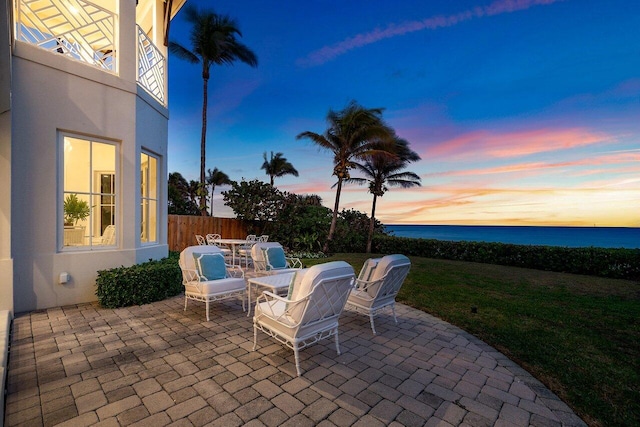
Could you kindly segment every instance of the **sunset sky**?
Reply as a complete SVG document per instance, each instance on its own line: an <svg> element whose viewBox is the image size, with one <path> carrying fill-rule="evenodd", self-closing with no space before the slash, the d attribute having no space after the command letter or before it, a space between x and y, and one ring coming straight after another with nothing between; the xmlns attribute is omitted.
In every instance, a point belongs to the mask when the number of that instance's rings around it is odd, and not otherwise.
<svg viewBox="0 0 640 427"><path fill-rule="evenodd" d="M318 194L326 206L333 207L335 197L332 155L295 136L304 131L325 132L328 109L341 110L351 99L368 108L384 107L384 118L422 159L407 168L422 177L422 188L392 189L378 200L376 217L386 224L453 224L623 226L640 227L640 2L628 0L400 0L396 1L332 0L279 1L260 0L189 0L193 4L236 17L243 34L241 40L259 56L257 69L238 62L233 66L213 67L209 88L207 168L218 167L234 180L270 180L261 168L263 152L282 152L301 175L275 178L278 189L301 194ZM169 172L179 172L189 180L199 176L202 87L201 68L170 55ZM348 185L342 192L341 208L354 208L370 214L372 198L366 186ZM179 14L171 26L171 39L189 47L189 27ZM216 194L215 216L234 216Z"/></svg>

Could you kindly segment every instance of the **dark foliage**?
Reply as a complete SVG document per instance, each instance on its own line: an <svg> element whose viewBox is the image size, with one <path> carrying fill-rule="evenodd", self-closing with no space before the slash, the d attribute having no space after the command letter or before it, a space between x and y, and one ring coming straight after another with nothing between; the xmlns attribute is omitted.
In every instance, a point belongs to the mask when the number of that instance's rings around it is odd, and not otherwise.
<svg viewBox="0 0 640 427"><path fill-rule="evenodd" d="M179 253L171 252L169 257L158 261L152 261L127 267L121 267L98 271L97 286L96 294L100 305L106 308L114 308L145 304L166 299L179 294L183 291L181 271L178 264Z"/></svg>
<svg viewBox="0 0 640 427"><path fill-rule="evenodd" d="M535 269L622 279L640 280L640 249L613 249L590 247L579 248L476 242L456 242L427 239L419 239L379 235L374 238L374 253L400 253L422 257L486 263Z"/></svg>

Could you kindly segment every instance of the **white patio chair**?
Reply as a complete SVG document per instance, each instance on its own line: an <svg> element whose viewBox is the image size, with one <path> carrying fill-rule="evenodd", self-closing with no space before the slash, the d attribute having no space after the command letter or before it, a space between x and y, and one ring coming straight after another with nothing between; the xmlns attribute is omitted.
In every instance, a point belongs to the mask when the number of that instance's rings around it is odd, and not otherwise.
<svg viewBox="0 0 640 427"><path fill-rule="evenodd" d="M227 260L231 257L232 253L231 249L230 249L225 245L219 242L221 238L221 234L207 234L206 237L206 242L208 245L217 246L221 251Z"/></svg>
<svg viewBox="0 0 640 427"><path fill-rule="evenodd" d="M254 270L257 275L277 274L284 272L289 272L293 269L301 269L303 266L299 258L286 257L284 250L280 243L276 242L259 242L252 246L251 254L253 261Z"/></svg>
<svg viewBox="0 0 640 427"><path fill-rule="evenodd" d="M236 252L240 259L240 265L242 265L243 258L245 262L245 268L249 268L249 262L251 259L251 250L253 246L258 240L257 235L247 235L245 243L239 246Z"/></svg>
<svg viewBox="0 0 640 427"><path fill-rule="evenodd" d="M391 308L394 320L397 324L395 309L395 298L401 287L409 271L411 265L410 261L405 255L395 254L376 259L368 259L355 282L355 286L352 290L347 301L347 307L369 316L372 331L375 336L374 317L386 308Z"/></svg>
<svg viewBox="0 0 640 427"><path fill-rule="evenodd" d="M262 235L258 237L258 241L261 242L267 242L269 237L269 235Z"/></svg>
<svg viewBox="0 0 640 427"><path fill-rule="evenodd" d="M205 239L202 235L196 234L195 237L198 244L199 245L206 245L207 243Z"/></svg>
<svg viewBox="0 0 640 427"><path fill-rule="evenodd" d="M288 297L281 297L271 292L266 291L257 299L254 315L254 350L256 349L258 329L293 350L297 375L301 375L299 360L299 351L323 339L334 336L337 354L340 355L338 332L338 319L343 310L354 279L353 267L343 261L335 261L313 266L301 273L303 277L289 292Z"/></svg>
<svg viewBox="0 0 640 427"><path fill-rule="evenodd" d="M209 322L209 303L233 297L241 298L244 312L245 306L246 285L242 269L224 263L224 256L218 246L202 245L186 247L181 253L179 262L183 277L183 284L185 288L185 312L189 299L206 303L206 318Z"/></svg>

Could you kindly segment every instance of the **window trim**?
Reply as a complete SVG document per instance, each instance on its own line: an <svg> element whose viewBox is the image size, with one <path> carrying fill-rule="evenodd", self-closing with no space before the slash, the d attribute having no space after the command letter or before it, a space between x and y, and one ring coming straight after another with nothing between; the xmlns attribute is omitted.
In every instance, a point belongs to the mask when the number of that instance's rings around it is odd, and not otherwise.
<svg viewBox="0 0 640 427"><path fill-rule="evenodd" d="M56 227L58 252L65 253L72 252L112 250L121 246L121 242L118 237L122 224L120 212L121 194L121 157L121 141L82 133L63 130L58 130L58 168L57 173L58 181ZM69 246L64 246L64 217L65 179L64 175L65 171L65 138L84 140L92 144L97 143L106 144L114 147L114 168L111 172L115 175L114 182L114 195L115 199L114 206L115 211L114 224L116 228L115 245L104 245L94 242L99 236L92 236L93 230L90 231L89 243L85 245ZM95 196L100 197L100 192L95 190L95 174L99 172L106 172L101 169L93 169L93 164L90 164L90 175L89 193L77 193L81 194L88 194L91 201ZM93 211L89 220L89 227L93 228L94 214Z"/></svg>
<svg viewBox="0 0 640 427"><path fill-rule="evenodd" d="M154 152L143 147L138 156L139 163L138 168L138 175L141 179L139 197L140 218L138 226L141 230L139 237L141 246L159 245L160 227L160 209L161 171L160 173L162 156ZM156 194L155 198L147 197L143 197L142 166L142 154L154 159L155 159L156 165L155 194ZM151 241L147 238L146 241L142 239L142 230L144 219L142 208L144 200L151 201L155 201L155 240ZM147 224L146 228L147 236L149 233L149 229ZM148 174L146 184L149 185ZM147 194L149 194L149 190L147 187Z"/></svg>

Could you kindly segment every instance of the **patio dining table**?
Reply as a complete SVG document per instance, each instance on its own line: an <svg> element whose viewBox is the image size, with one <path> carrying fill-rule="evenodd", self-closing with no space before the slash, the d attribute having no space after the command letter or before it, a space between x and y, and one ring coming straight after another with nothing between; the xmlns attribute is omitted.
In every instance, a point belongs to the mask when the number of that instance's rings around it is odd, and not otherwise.
<svg viewBox="0 0 640 427"><path fill-rule="evenodd" d="M217 244L218 243L231 246L232 256L232 261L233 265L235 265L236 253L236 246L245 244L246 243L246 239L236 239L223 238L215 240Z"/></svg>

